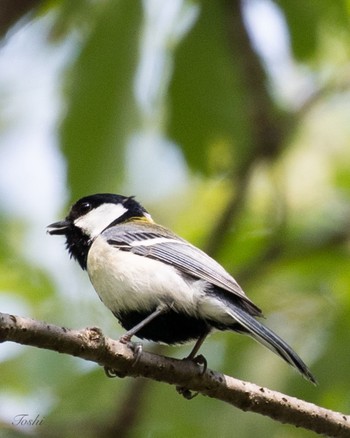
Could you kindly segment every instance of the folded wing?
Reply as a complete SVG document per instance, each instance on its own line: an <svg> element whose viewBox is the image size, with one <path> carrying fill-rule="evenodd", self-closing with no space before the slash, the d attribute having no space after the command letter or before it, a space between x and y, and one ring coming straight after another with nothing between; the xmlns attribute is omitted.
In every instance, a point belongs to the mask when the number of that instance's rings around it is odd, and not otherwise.
<svg viewBox="0 0 350 438"><path fill-rule="evenodd" d="M146 257L152 258L171 265L183 273L192 277L204 280L232 294L244 302L244 306L252 316L262 316L261 310L247 297L242 289L230 274L218 263L202 251L163 227L155 224L144 223L142 221L109 228L103 234L110 244L123 251L130 251L135 254Z"/></svg>

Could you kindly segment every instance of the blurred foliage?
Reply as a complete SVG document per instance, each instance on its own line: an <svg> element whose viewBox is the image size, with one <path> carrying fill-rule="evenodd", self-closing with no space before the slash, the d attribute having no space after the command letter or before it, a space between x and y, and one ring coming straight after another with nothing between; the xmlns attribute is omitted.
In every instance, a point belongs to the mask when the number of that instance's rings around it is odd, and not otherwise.
<svg viewBox="0 0 350 438"><path fill-rule="evenodd" d="M276 2L281 8L286 18L291 39L291 47L296 58L307 61L311 59L317 54L324 30L333 29L334 32L342 33L343 31L348 35L349 19L349 3L345 0L341 0L334 2L326 0L313 0L306 2L298 0L294 2L289 0L279 0Z"/></svg>
<svg viewBox="0 0 350 438"><path fill-rule="evenodd" d="M214 161L224 157L221 166L225 171L229 170L228 164L231 165L241 158L233 152L240 148L243 154L250 153L246 149L249 125L245 112L245 103L244 82L239 74L240 62L235 59L232 53L230 41L228 37L228 28L224 25L227 20L227 9L208 0L203 2L201 12L196 23L190 31L188 37L184 39L176 53L176 61L169 94L170 106L169 130L171 135L181 146L189 165L195 170L206 172L215 165ZM215 159L209 161L212 155ZM234 159L230 157L234 153Z"/></svg>
<svg viewBox="0 0 350 438"><path fill-rule="evenodd" d="M187 184L180 184L165 198L152 200L147 207L156 219L211 253L237 278L249 295L264 311L268 324L290 343L308 363L319 381L318 388L310 385L272 354L246 338L236 335L216 333L203 345L203 352L212 368L345 413L350 409L348 371L350 367L349 340L350 289L349 238L350 154L347 115L349 111L349 58L338 54L348 54L350 9L348 1L319 0L306 2L287 0L263 3L276 7L285 20L295 70L308 81L309 87L291 102L283 101L267 62L252 44L242 6L247 7L246 1L186 1L183 5L199 14L188 29L182 29L182 41L165 46L173 71L168 84L165 71L160 86L165 89L158 121L143 115L135 90L135 76L140 57L146 23L144 2L120 0L88 1L90 0L33 2L37 8L16 9L17 2L7 3L9 20L2 27L7 30L22 16L17 28L33 19L44 20L51 16L48 46L69 38L75 47L65 69L63 81L64 112L57 133L67 165L67 190L71 199L99 191L127 191L129 179L127 161L131 136L151 128L175 142L186 162ZM0 372L3 376L0 397L10 413L3 422L2 437L21 436L31 431L12 428L10 418L23 411L46 418L35 434L47 437L75 437L83 430L86 437L105 436L216 436L309 438L315 435L253 414L241 412L219 402L199 396L190 403L179 397L172 387L148 381L106 379L102 370L73 358L21 347L1 356ZM100 324L109 336L117 336L121 329L93 295L91 306L75 294L76 289L87 295L86 282L70 278L70 290L61 290L50 274L23 255L27 225L19 223L8 213L0 218L0 295L15 297L33 317L73 326ZM150 173L158 173L152 153L140 169L147 187ZM167 355L186 356L189 347L162 349ZM160 45L159 34L155 26L153 45ZM289 76L283 86L294 88ZM249 1L250 8L262 2ZM161 3L153 3L153 14Z"/></svg>
<svg viewBox="0 0 350 438"><path fill-rule="evenodd" d="M140 15L140 5L136 2L107 2L94 23L94 29L84 43L72 69L69 85L66 90L69 101L61 132L62 145L69 164L68 177L72 198L77 199L88 193L98 192L107 186L114 187L123 181L125 156L124 149L127 138L139 125L133 92L133 77L137 64L139 37L141 24ZM75 176L81 172L90 177L80 180Z"/></svg>

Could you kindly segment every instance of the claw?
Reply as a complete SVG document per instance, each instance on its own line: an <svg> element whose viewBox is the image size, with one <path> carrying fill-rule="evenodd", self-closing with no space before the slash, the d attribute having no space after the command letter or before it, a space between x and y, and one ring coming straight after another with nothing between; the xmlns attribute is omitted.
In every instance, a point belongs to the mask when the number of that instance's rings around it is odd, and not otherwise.
<svg viewBox="0 0 350 438"><path fill-rule="evenodd" d="M109 378L113 378L117 377L122 378L126 376L124 375L116 370L116 369L105 366L104 367L104 371L107 377Z"/></svg>
<svg viewBox="0 0 350 438"><path fill-rule="evenodd" d="M139 361L142 354L143 349L143 345L141 342L137 342L133 343L130 342L128 345L132 350L134 353L134 360L131 366L135 366L138 362Z"/></svg>
<svg viewBox="0 0 350 438"><path fill-rule="evenodd" d="M193 392L188 389L184 387L178 386L176 386L176 391L185 398L185 399L190 400L196 397L199 393L200 392Z"/></svg>
<svg viewBox="0 0 350 438"><path fill-rule="evenodd" d="M204 375L207 369L207 364L208 366L207 359L201 354L191 359L194 363L195 363L200 366L202 366L202 370L200 374L201 376Z"/></svg>
<svg viewBox="0 0 350 438"><path fill-rule="evenodd" d="M119 340L120 342L124 344L128 344L130 341L132 336L130 336L130 335L126 333L120 337Z"/></svg>
<svg viewBox="0 0 350 438"><path fill-rule="evenodd" d="M128 347L133 351L134 355L134 359L131 365L131 366L135 366L139 360L141 356L143 348L143 347L142 343L137 342L137 343L128 342L127 339L122 339L124 340L118 339L123 343L127 343ZM107 377L109 378L113 378L117 377L122 378L126 376L121 372L113 368L108 367L104 365L104 371Z"/></svg>
<svg viewBox="0 0 350 438"><path fill-rule="evenodd" d="M204 375L207 369L207 362L206 358L202 355L200 354L193 358L189 356L189 357L184 358L183 360L189 360L202 367L200 374L200 376ZM176 386L176 391L185 398L185 399L190 400L197 396L200 393L196 392L192 392L187 388L179 386Z"/></svg>

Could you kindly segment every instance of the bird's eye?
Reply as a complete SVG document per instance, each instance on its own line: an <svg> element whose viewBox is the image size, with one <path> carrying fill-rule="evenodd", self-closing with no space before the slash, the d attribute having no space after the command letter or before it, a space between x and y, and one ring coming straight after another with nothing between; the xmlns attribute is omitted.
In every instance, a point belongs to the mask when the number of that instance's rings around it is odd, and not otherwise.
<svg viewBox="0 0 350 438"><path fill-rule="evenodd" d="M82 215L87 213L92 209L92 205L89 202L85 202L81 204L79 208L81 216Z"/></svg>

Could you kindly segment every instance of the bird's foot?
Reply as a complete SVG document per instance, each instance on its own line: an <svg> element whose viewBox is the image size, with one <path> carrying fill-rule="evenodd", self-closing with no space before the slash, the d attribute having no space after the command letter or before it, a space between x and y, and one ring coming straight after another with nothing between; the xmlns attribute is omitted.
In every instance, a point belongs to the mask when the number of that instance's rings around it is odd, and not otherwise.
<svg viewBox="0 0 350 438"><path fill-rule="evenodd" d="M123 334L123 335L119 337L119 342L123 343L124 344L128 344L131 340L132 336L130 334L126 333Z"/></svg>
<svg viewBox="0 0 350 438"><path fill-rule="evenodd" d="M190 355L182 360L189 360L200 366L201 366L200 376L201 376L206 372L207 368L207 362L206 358L202 355L201 354L192 358ZM200 393L196 392L193 392L187 388L185 387L180 386L176 386L176 391L185 398L185 399L190 400L197 396Z"/></svg>
<svg viewBox="0 0 350 438"><path fill-rule="evenodd" d="M202 375L206 372L207 368L207 359L201 354L193 358L189 357L185 359L193 361L196 364L202 367L202 369L200 373L200 375Z"/></svg>
<svg viewBox="0 0 350 438"><path fill-rule="evenodd" d="M129 342L128 345L129 348L133 351L134 355L134 359L131 366L135 366L138 362L139 361L142 354L143 348L143 344L140 342Z"/></svg>
<svg viewBox="0 0 350 438"><path fill-rule="evenodd" d="M138 362L141 356L143 350L143 346L142 343L138 342L130 342L127 337L122 337L118 340L121 342L125 344L132 350L134 354L134 358L132 363L131 364L132 367L136 365ZM107 377L112 378L113 378L117 377L122 378L126 376L121 372L113 368L108 367L104 365L104 370Z"/></svg>
<svg viewBox="0 0 350 438"><path fill-rule="evenodd" d="M109 378L113 378L117 377L121 378L125 377L125 375L117 370L113 368L105 366L104 367L104 371L107 377Z"/></svg>

